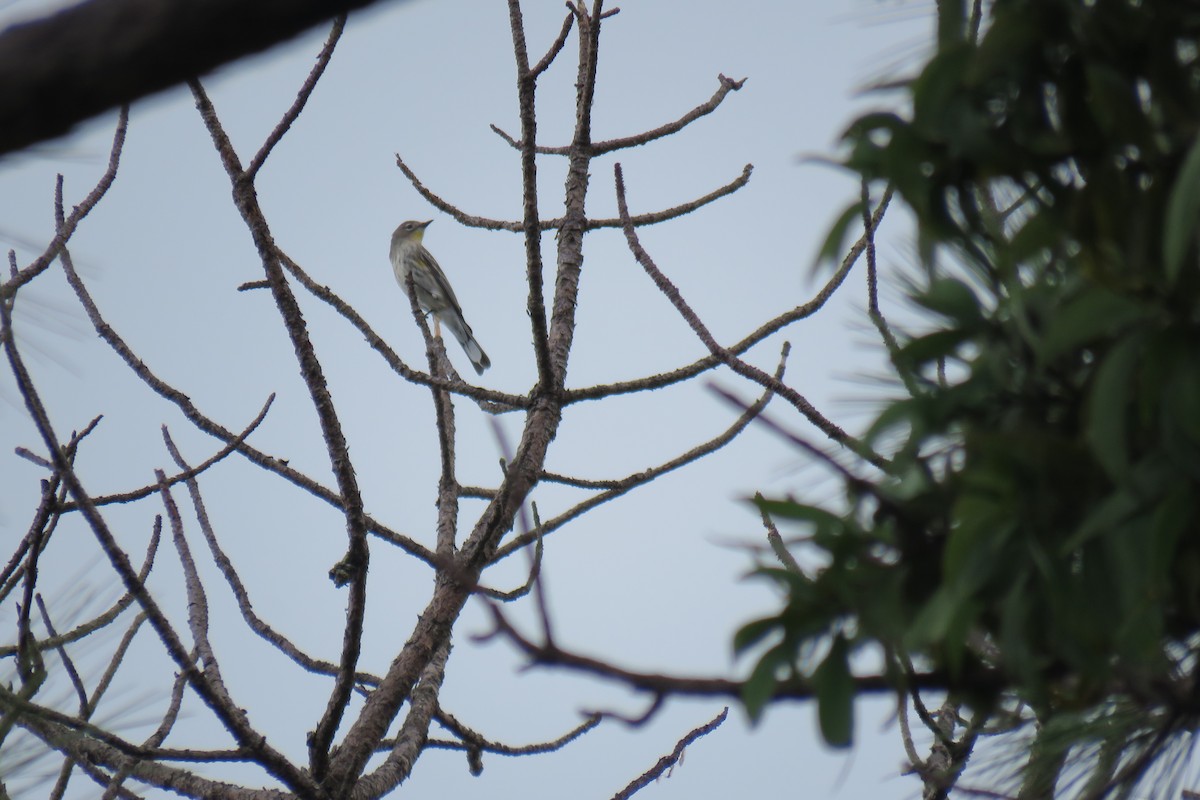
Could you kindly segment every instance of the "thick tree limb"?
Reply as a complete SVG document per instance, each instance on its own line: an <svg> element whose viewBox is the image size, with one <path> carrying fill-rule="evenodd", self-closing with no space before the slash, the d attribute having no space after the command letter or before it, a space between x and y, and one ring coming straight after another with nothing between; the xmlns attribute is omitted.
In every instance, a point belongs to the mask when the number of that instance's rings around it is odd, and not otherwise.
<svg viewBox="0 0 1200 800"><path fill-rule="evenodd" d="M372 4L375 0L216 0L91 0L55 14L9 28L0 34L0 155L67 133L75 124L113 108L205 74L219 66L278 44L338 15Z"/></svg>

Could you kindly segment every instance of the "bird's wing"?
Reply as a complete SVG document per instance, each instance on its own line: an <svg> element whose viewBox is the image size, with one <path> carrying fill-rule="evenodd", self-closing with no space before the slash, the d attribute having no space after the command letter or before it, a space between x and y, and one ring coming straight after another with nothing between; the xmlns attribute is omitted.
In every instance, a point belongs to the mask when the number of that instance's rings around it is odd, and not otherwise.
<svg viewBox="0 0 1200 800"><path fill-rule="evenodd" d="M461 316L461 307L449 282L436 260L426 249L418 255L425 260L430 269L424 270L417 270L414 275L414 280L417 285L418 289L426 293L435 300L442 300L456 311Z"/></svg>

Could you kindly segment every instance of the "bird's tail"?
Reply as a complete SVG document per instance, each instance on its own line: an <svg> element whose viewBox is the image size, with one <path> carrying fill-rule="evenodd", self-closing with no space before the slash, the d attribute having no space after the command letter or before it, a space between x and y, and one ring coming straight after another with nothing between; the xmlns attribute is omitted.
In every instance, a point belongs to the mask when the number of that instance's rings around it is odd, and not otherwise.
<svg viewBox="0 0 1200 800"><path fill-rule="evenodd" d="M471 328L460 315L450 310L444 315L439 315L443 325L452 332L464 350L478 374L482 374L491 364L489 358L473 335Z"/></svg>

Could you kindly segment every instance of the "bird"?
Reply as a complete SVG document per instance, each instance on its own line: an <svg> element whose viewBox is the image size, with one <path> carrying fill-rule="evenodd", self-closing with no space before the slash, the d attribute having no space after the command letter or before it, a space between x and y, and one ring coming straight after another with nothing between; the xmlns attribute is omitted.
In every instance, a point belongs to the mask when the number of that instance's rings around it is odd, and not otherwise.
<svg viewBox="0 0 1200 800"><path fill-rule="evenodd" d="M463 315L461 307L442 269L422 243L425 230L433 220L422 222L409 220L400 224L392 235L390 255L395 277L407 296L409 289L408 277L411 271L418 305L424 313L431 314L451 331L464 350L477 373L481 375L492 363L474 336Z"/></svg>

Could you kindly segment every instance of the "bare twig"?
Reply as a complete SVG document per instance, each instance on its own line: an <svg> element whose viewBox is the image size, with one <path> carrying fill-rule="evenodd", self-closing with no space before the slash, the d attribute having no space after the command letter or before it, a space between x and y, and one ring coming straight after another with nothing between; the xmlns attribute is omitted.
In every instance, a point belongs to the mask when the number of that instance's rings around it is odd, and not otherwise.
<svg viewBox="0 0 1200 800"><path fill-rule="evenodd" d="M562 527L568 522L601 505L649 483L660 476L694 462L718 450L731 442L760 414L773 395L773 390L768 387L754 403L744 407L739 417L727 428L718 435L663 463L617 480L609 481L592 481L588 488L604 488L603 492L587 499L538 526L537 537L542 537ZM507 557L535 539L531 533L523 533L510 541L498 550L495 557L497 561ZM782 379L789 350L785 343L775 375Z"/></svg>
<svg viewBox="0 0 1200 800"><path fill-rule="evenodd" d="M715 717L707 723L692 730L678 741L671 753L660 758L656 764L613 796L613 800L625 800L655 781L681 761L686 747L702 737L709 734L721 725L727 717L728 706Z"/></svg>
<svg viewBox="0 0 1200 800"><path fill-rule="evenodd" d="M766 322L741 340L725 349L733 355L741 355L766 338L793 323L812 316L821 310L845 280L852 268L865 250L867 237L865 233L849 250L838 268L826 283L811 300ZM713 368L723 363L717 355L710 355L689 365L672 371L632 380L567 391L565 402L570 403L588 400L595 400L614 395L652 390L679 383ZM877 226L885 208L881 205L872 216L872 224ZM630 217L636 224L639 217Z"/></svg>
<svg viewBox="0 0 1200 800"><path fill-rule="evenodd" d="M37 643L39 649L44 650L82 639L88 635L110 624L127 608L134 602L134 596L127 591L108 609L94 618L59 636L52 636ZM143 564L138 573L138 580L144 583L153 564L161 533L161 518L156 518L152 534ZM0 646L0 658L11 657L16 651L16 647L8 647Z"/></svg>
<svg viewBox="0 0 1200 800"><path fill-rule="evenodd" d="M13 273L8 281L0 284L0 302L11 301L18 289L46 270L64 247L78 225L91 211L112 185L117 171L128 125L128 106L120 110L107 168L96 185L80 204L75 207L70 216L59 225L54 237L41 255L26 267Z"/></svg>
<svg viewBox="0 0 1200 800"><path fill-rule="evenodd" d="M263 421L275 398L275 394L271 393L257 416L239 433L213 455L194 468L188 469L166 478L166 486L170 487L178 483L189 481L200 475L238 449L248 437ZM100 506L110 504L131 502L139 500L161 491L161 487L157 482L132 491L109 495L101 495L93 498L93 505ZM62 512L77 510L76 504L68 502L61 505Z"/></svg>
<svg viewBox="0 0 1200 800"><path fill-rule="evenodd" d="M643 145L678 132L692 122L716 110L730 92L739 90L745 84L745 79L739 80L731 79L722 74L718 76L719 87L710 99L694 108L676 120L650 130L630 136L594 143L590 146L592 156L602 155L617 150ZM537 146L535 151L540 155L569 155L571 151L570 147ZM492 129L512 147L520 150L523 140L514 139L493 124Z"/></svg>
<svg viewBox="0 0 1200 800"><path fill-rule="evenodd" d="M530 75L535 79L546 71L563 48L574 21L574 14L568 14L564 19L560 32L553 42L544 56L529 71Z"/></svg>
<svg viewBox="0 0 1200 800"><path fill-rule="evenodd" d="M65 645L59 644L55 648L78 698L81 718L85 716L89 705L87 692L79 673L65 649ZM35 599L45 627L50 637L58 637L57 633L41 595L39 593Z"/></svg>
<svg viewBox="0 0 1200 800"><path fill-rule="evenodd" d="M284 266L309 292L329 305L342 316L364 336L368 343L385 361L394 372L409 382L441 389L473 399L481 408L492 413L500 413L528 407L529 403L527 398L478 387L466 383L456 374L445 376L432 375L415 370L405 364L399 357L366 322L357 311L326 286L320 286L293 260L280 250L280 259Z"/></svg>
<svg viewBox="0 0 1200 800"><path fill-rule="evenodd" d="M584 721L561 736L553 740L525 745L509 745L491 740L460 722L457 718L440 708L435 717L436 721L462 741L453 742L441 740L431 740L427 743L430 748L472 750L480 752L488 752L506 756L522 756L549 753L560 749L598 726L602 722L600 714L589 715Z"/></svg>
<svg viewBox="0 0 1200 800"><path fill-rule="evenodd" d="M800 575L804 573L795 558L788 549L772 519L765 509L760 507L760 513L763 524L767 532L767 541L781 564L790 571ZM756 493L755 498L761 504L764 500L762 493Z"/></svg>
<svg viewBox="0 0 1200 800"><path fill-rule="evenodd" d="M678 290L657 267L639 242L636 231L628 214L623 177L619 163L615 169L618 206L623 220L626 239L635 258L712 354L734 371L762 386L771 388L781 397L789 402L830 439L844 446L881 469L886 470L888 463L885 458L835 424L823 415L804 397L790 387L754 366L748 364L720 345L682 297Z"/></svg>
<svg viewBox="0 0 1200 800"><path fill-rule="evenodd" d="M122 550L99 511L90 502L87 494L68 459L48 417L45 407L15 344L8 304L0 301L0 343L4 348L19 391L35 425L54 461L56 469L71 495L80 504L80 511L95 536L107 558L127 589L143 608L164 647L180 669L187 674L190 683L200 697L243 746L251 748L256 754L262 766L291 789L307 798L316 796L316 788L309 777L291 765L283 755L268 745L260 734L241 724L241 720L225 706L192 663L177 634L134 571L126 553Z"/></svg>
<svg viewBox="0 0 1200 800"><path fill-rule="evenodd" d="M316 63L298 92L295 100L255 155L245 172L245 179L252 182L273 149L284 136L301 113L332 57L336 45L343 33L347 14L343 12L335 18L329 35L322 49L318 55Z"/></svg>
<svg viewBox="0 0 1200 800"><path fill-rule="evenodd" d="M468 214L430 190L397 153L396 158L397 165L420 195L432 205L450 216L464 226L488 230L500 230L522 233L526 225L520 221L508 221ZM671 220L696 210L738 190L748 183L753 171L753 165L747 164L739 176L708 193L697 198L660 211L643 213L631 217L635 226L642 227ZM581 223L585 231L623 227L622 219L615 218L587 218ZM561 230L567 223L566 216L538 220L537 227L541 232ZM516 144L516 140L511 140L500 129L492 126L501 136Z"/></svg>
<svg viewBox="0 0 1200 800"><path fill-rule="evenodd" d="M319 420L331 467L336 477L347 529L348 547L343 563L347 565L350 589L339 670L324 713L309 742L310 767L318 782L324 776L332 740L351 698L357 662L361 652L362 626L365 615L367 570L369 558L363 502L343 431L320 362L315 353L303 315L287 281L266 220L258 203L252 180L246 175L209 99L197 80L189 82L201 115L233 186L234 201L254 241L282 321L294 348L301 373Z"/></svg>
<svg viewBox="0 0 1200 800"><path fill-rule="evenodd" d="M243 618L249 628L256 634L307 671L334 676L339 668L336 664L309 656L255 613L249 594L236 569L218 542L199 489L198 483L193 475L187 482L195 514L214 561L230 588ZM162 431L165 444L172 458L185 473L194 472L187 465L165 426ZM356 683L371 685L378 683L379 677L360 671L356 676Z"/></svg>
<svg viewBox="0 0 1200 800"><path fill-rule="evenodd" d="M603 678L640 691L667 696L719 697L741 700L743 682L727 678L695 677L640 672L626 669L608 662L566 650L556 645L551 647L531 641L514 628L497 605L489 605L495 627L491 633L476 637L480 641L501 636L518 648L534 665L559 668ZM812 686L800 677L778 682L772 696L773 700L807 700L815 696ZM887 674L854 677L855 693L860 694L873 694L896 691L893 679ZM954 683L947 674L940 672L914 674L908 678L910 685L929 689L950 689ZM980 686L997 684L991 676L979 675L972 678Z"/></svg>
<svg viewBox="0 0 1200 800"><path fill-rule="evenodd" d="M548 339L549 334L543 290L541 245L535 156L536 130L535 96L537 75L530 69L522 14L519 0L508 0L509 19L517 70L518 105L522 136L527 145L521 149L521 165L523 206L522 225L526 248L526 268L528 289L527 308L531 323L539 380L544 389L551 388L553 372ZM585 32L580 29L581 41Z"/></svg>

